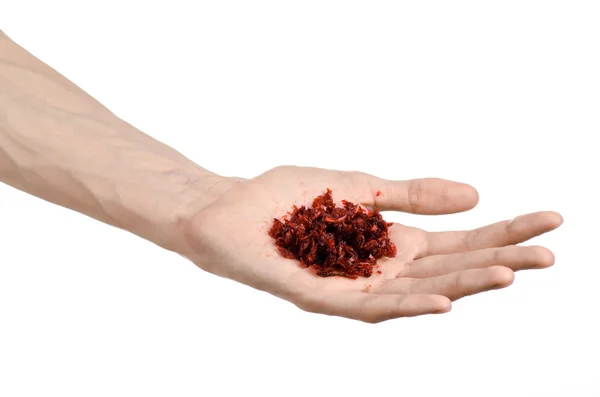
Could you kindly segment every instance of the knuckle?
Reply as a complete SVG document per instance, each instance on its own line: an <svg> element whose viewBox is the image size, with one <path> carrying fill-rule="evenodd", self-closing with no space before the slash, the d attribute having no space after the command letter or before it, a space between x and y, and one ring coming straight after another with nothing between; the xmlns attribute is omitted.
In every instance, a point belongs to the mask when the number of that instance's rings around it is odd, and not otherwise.
<svg viewBox="0 0 600 397"><path fill-rule="evenodd" d="M422 287L423 280L418 278L412 278L406 277L399 280L396 286L395 292L401 294L419 293L419 292Z"/></svg>
<svg viewBox="0 0 600 397"><path fill-rule="evenodd" d="M373 320L371 312L370 314L367 305L368 307L368 301L372 298L368 297L360 301L357 307L357 317L362 321L366 322L370 322Z"/></svg>
<svg viewBox="0 0 600 397"><path fill-rule="evenodd" d="M452 286L452 290L456 292L465 289L469 284L469 274L466 272L459 272L453 280Z"/></svg>
<svg viewBox="0 0 600 397"><path fill-rule="evenodd" d="M491 259L492 265L499 265L502 263L503 251L502 249L493 249L492 253L492 257Z"/></svg>
<svg viewBox="0 0 600 397"><path fill-rule="evenodd" d="M461 245L462 251L469 251L473 250L473 247L477 247L483 231L481 227L477 229L474 229L465 233L461 241Z"/></svg>
<svg viewBox="0 0 600 397"><path fill-rule="evenodd" d="M417 212L420 208L423 197L423 193L424 193L422 184L418 181L410 181L407 191L408 204L412 212Z"/></svg>

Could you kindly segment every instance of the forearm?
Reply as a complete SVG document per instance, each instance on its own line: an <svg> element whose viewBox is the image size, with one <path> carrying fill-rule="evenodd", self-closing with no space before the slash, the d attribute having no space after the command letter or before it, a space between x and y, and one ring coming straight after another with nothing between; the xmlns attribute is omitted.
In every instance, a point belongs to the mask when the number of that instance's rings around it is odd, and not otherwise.
<svg viewBox="0 0 600 397"><path fill-rule="evenodd" d="M0 180L16 188L139 235L169 249L175 249L178 221L195 208L211 201L209 187L219 182L221 178L199 167L176 151L146 135L115 116L103 106L72 83L14 43L0 31Z"/></svg>

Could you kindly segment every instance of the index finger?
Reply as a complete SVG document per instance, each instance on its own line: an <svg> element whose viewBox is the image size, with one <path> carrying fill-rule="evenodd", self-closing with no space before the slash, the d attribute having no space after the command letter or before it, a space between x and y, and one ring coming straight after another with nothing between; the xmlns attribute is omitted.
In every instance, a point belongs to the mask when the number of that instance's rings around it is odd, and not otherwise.
<svg viewBox="0 0 600 397"><path fill-rule="evenodd" d="M471 251L488 248L499 247L518 244L555 229L562 224L563 220L560 214L550 211L543 211L519 216L513 219L496 223L480 228L467 231L433 232L426 233L426 239L425 250L418 257Z"/></svg>

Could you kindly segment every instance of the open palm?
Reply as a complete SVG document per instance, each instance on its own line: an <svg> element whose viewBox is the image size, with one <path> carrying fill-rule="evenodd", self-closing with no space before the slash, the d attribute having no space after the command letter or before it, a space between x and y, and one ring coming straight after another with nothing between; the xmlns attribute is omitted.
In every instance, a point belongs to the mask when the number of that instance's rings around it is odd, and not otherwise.
<svg viewBox="0 0 600 397"><path fill-rule="evenodd" d="M364 173L335 171L314 168L278 167L252 179L231 181L218 200L196 213L186 226L187 256L203 269L265 291L287 300L308 311L351 318L369 322L378 322L394 318L450 311L451 301L473 294L510 285L514 277L513 271L551 266L554 262L554 255L547 248L516 246L521 242L554 229L562 223L561 215L553 212L541 212L525 215L470 231L444 232L429 232L395 223L390 229L390 238L398 248L397 257L379 259L381 274L374 273L370 278L317 277L312 270L301 267L298 261L282 258L268 232L274 219L283 216L294 205L310 205L312 199L330 188L337 204L343 199L373 208L423 214L444 214L460 212L473 208L478 202L478 193L469 185L438 179L399 181L384 180Z"/></svg>

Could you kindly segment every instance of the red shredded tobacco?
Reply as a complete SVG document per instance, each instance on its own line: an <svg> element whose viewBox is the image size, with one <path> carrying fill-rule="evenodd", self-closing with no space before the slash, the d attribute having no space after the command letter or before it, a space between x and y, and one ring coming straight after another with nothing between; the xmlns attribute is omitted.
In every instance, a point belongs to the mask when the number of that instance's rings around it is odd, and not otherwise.
<svg viewBox="0 0 600 397"><path fill-rule="evenodd" d="M276 219L268 234L274 239L279 252L286 258L299 260L303 266L313 268L319 277L340 276L355 279L360 276L370 278L377 260L385 256L394 257L398 251L388 236L388 228L393 223L386 223L379 212L367 210L360 206L344 200L342 202L343 206L339 207L333 202L331 189L327 189L326 193L314 199L311 207L296 207L281 220Z"/></svg>

